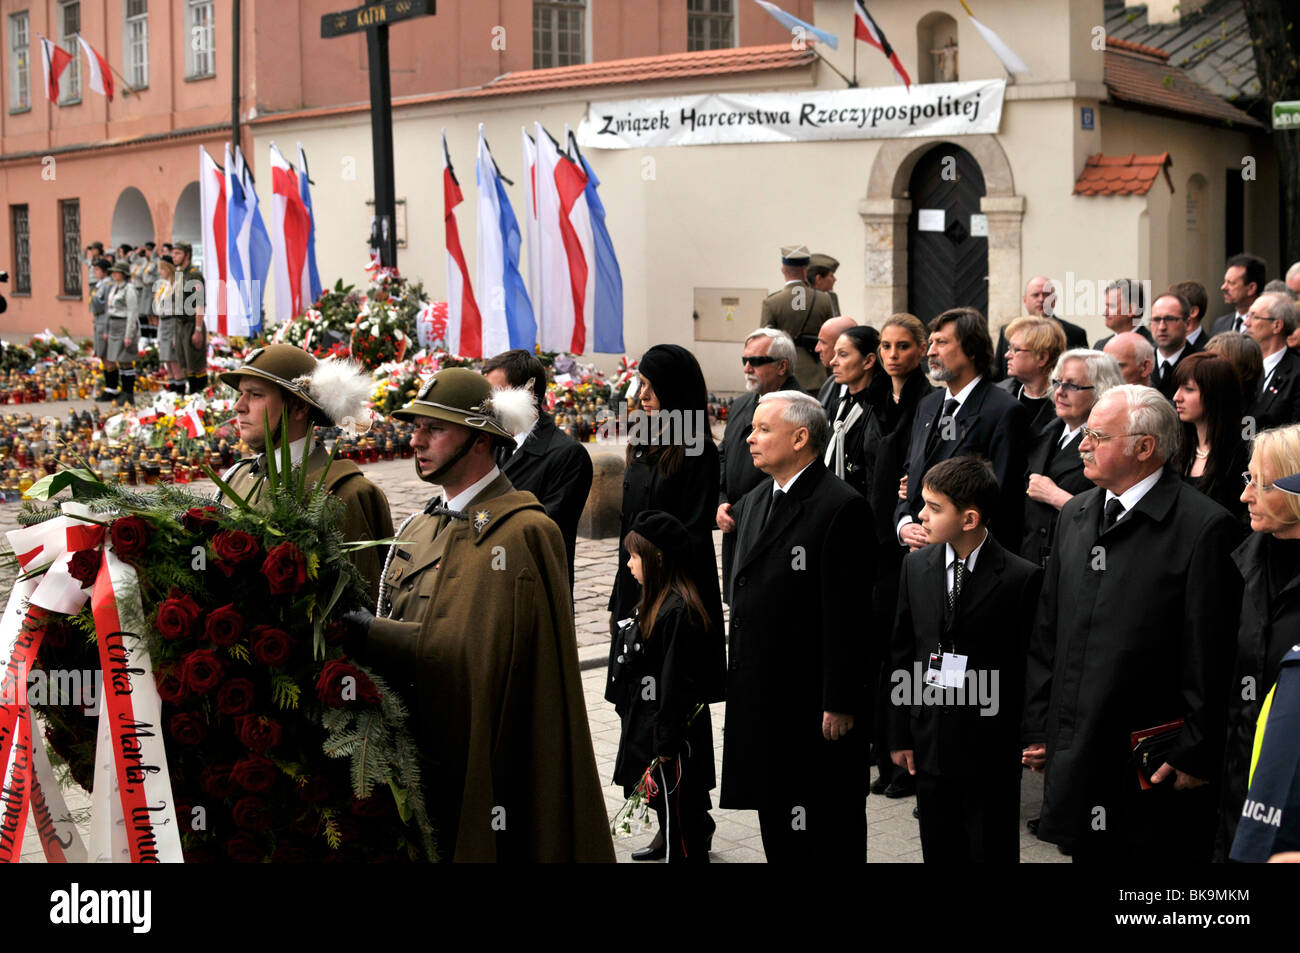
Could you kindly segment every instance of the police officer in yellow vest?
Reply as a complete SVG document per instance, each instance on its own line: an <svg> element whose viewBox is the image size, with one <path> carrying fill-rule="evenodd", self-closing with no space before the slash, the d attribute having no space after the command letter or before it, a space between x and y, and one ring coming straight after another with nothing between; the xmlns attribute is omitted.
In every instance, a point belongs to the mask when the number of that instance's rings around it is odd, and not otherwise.
<svg viewBox="0 0 1300 953"><path fill-rule="evenodd" d="M794 245L781 248L781 269L786 281L784 287L765 298L762 304L762 325L781 329L791 336L796 345L795 375L801 388L815 395L826 377L826 372L816 352L818 336L823 322L833 316L830 296L813 288L805 279L811 255L804 245Z"/></svg>
<svg viewBox="0 0 1300 953"><path fill-rule="evenodd" d="M364 476L353 461L333 460L321 444L313 440L314 425L366 430L369 424L368 394L371 386L369 377L352 362L320 361L303 349L287 344L275 344L252 351L241 368L220 375L220 380L240 393L234 408L241 438L258 454L239 461L223 475L232 492L258 507L265 489L267 452L274 453L278 470L282 445L287 438L294 468L305 463L307 488L314 488L328 464L327 491L343 502L343 522L338 528L346 541L389 539L394 536L389 505L384 493ZM371 547L354 551L351 559L374 596L378 587L383 548ZM282 409L288 407L288 432L281 435Z"/></svg>

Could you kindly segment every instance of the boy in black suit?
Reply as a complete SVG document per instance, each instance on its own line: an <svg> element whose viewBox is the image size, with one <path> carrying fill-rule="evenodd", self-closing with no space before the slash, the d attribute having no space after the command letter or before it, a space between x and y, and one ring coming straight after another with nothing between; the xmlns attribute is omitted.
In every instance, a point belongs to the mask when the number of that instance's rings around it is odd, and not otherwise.
<svg viewBox="0 0 1300 953"><path fill-rule="evenodd" d="M1042 579L1042 570L1003 548L987 530L988 515L998 507L999 486L990 463L975 456L961 456L941 462L926 473L922 489L924 504L920 517L930 544L904 557L892 650L890 744L893 761L915 775L923 859L927 862L1019 862L1019 753L1025 653Z"/></svg>

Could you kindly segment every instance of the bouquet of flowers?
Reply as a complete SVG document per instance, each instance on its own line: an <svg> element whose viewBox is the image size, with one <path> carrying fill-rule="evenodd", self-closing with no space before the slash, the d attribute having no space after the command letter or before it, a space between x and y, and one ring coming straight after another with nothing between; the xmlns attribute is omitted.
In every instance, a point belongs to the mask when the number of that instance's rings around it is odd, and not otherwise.
<svg viewBox="0 0 1300 953"><path fill-rule="evenodd" d="M381 364L402 361L412 337L404 326L409 324L410 330L414 331L414 320L406 321L400 307L388 298L370 297L362 306L350 338L351 356L368 368L373 369Z"/></svg>
<svg viewBox="0 0 1300 953"><path fill-rule="evenodd" d="M232 510L165 484L143 493L104 484L85 471L62 471L36 485L29 495L46 500L66 487L91 510L70 540L66 571L75 584L94 593L90 603L71 615L51 614L36 660L46 671L99 669L106 640L123 634L105 632L101 612L107 587L123 605L123 584L108 568L127 564L132 572L126 600L138 599L139 619L122 616L121 627L139 635L160 701L167 767L185 861L436 860L405 703L383 678L346 654L340 613L369 601L338 531L338 501L292 466L286 449L281 460L268 456L268 481L259 512L227 491L237 504ZM74 705L36 706L46 726L46 739L75 781L88 787L96 756L96 722ZM21 521L31 526L61 516L59 506L47 503L28 506Z"/></svg>

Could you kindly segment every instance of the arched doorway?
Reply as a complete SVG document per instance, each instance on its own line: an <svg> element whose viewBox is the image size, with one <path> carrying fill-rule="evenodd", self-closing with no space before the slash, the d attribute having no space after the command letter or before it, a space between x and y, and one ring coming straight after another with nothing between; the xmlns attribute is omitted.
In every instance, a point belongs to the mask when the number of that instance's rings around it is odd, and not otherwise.
<svg viewBox="0 0 1300 953"><path fill-rule="evenodd" d="M884 140L876 153L868 177L866 195L858 207L865 229L865 256L864 319L877 327L888 315L907 309L909 296L909 223L914 205L908 190L916 164L945 139L926 138ZM1022 286L1021 238L1025 199L1016 193L1010 163L995 135L961 136L961 147L973 157L984 179L985 195L978 203L987 220L988 288L988 312L993 326L1020 313Z"/></svg>
<svg viewBox="0 0 1300 953"><path fill-rule="evenodd" d="M201 267L202 258L201 237L201 216L199 182L193 181L185 186L177 201L171 238L171 242L189 242L193 247L193 261Z"/></svg>
<svg viewBox="0 0 1300 953"><path fill-rule="evenodd" d="M980 201L985 193L984 177L977 162L965 149L950 143L942 143L927 151L915 165L908 184L912 207L908 222L908 310L926 322L943 311L957 306L971 306L988 315L988 245L986 220L980 210Z"/></svg>
<svg viewBox="0 0 1300 953"><path fill-rule="evenodd" d="M111 240L114 247L125 243L134 247L155 240L153 218L143 193L135 187L127 187L119 196L114 209L111 226Z"/></svg>

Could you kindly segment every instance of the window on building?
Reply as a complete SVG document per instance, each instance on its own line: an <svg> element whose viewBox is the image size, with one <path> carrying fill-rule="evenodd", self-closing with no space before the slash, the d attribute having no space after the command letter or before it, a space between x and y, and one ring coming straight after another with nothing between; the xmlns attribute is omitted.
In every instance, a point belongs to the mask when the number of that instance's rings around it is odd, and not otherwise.
<svg viewBox="0 0 1300 953"><path fill-rule="evenodd" d="M59 201L62 272L62 294L66 296L80 296L82 292L82 272L80 214L79 199Z"/></svg>
<svg viewBox="0 0 1300 953"><path fill-rule="evenodd" d="M533 0L533 68L545 68L580 64L585 61L585 0Z"/></svg>
<svg viewBox="0 0 1300 953"><path fill-rule="evenodd" d="M735 46L735 23L734 0L687 0L688 50L693 51L731 48Z"/></svg>
<svg viewBox="0 0 1300 953"><path fill-rule="evenodd" d="M187 0L188 28L187 62L186 75L188 79L215 76L214 41L214 0Z"/></svg>
<svg viewBox="0 0 1300 953"><path fill-rule="evenodd" d="M31 294L30 247L28 213L28 205L10 205L10 218L13 260L12 266L13 274L13 289L15 294Z"/></svg>
<svg viewBox="0 0 1300 953"><path fill-rule="evenodd" d="M148 61L148 19L147 0L124 0L124 61L126 65L126 76L129 83L135 90L147 87L149 82Z"/></svg>
<svg viewBox="0 0 1300 953"><path fill-rule="evenodd" d="M76 38L80 31L80 0L60 3L58 12L59 40L60 46L72 55L72 59L63 72L60 81L60 103L75 103L81 100L81 76L80 49Z"/></svg>
<svg viewBox="0 0 1300 953"><path fill-rule="evenodd" d="M10 111L16 111L30 109L30 61L29 16L27 11L10 15L8 24L10 70L9 74L10 96Z"/></svg>

